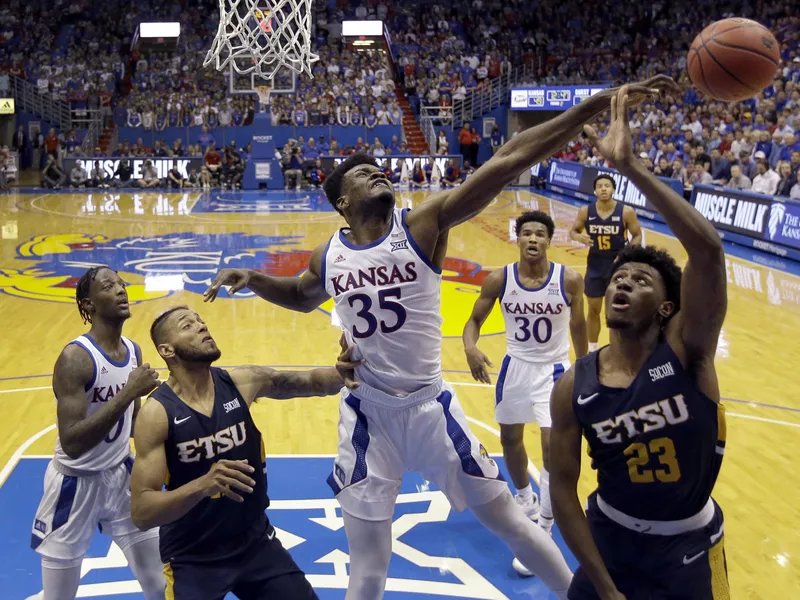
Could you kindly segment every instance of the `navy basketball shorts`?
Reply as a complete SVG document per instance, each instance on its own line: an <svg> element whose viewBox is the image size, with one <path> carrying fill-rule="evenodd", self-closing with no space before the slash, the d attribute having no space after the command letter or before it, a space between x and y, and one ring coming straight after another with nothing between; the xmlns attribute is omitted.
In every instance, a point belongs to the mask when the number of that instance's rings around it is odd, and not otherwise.
<svg viewBox="0 0 800 600"><path fill-rule="evenodd" d="M166 598L177 600L223 600L227 593L232 593L241 600L318 600L318 597L300 569L275 535L275 530L269 525L263 534L236 556L215 561L191 562L174 561L165 565L164 570L166 581Z"/></svg>
<svg viewBox="0 0 800 600"><path fill-rule="evenodd" d="M590 257L587 260L587 270L584 278L585 286L585 295L590 298L600 298L604 297L606 289L610 281L614 263L615 257L605 258Z"/></svg>
<svg viewBox="0 0 800 600"><path fill-rule="evenodd" d="M587 515L593 538L616 587L629 600L730 600L724 544L723 514L719 506L714 503L714 517L706 526L683 534L668 536L636 532L618 524L607 517L598 509L594 495L589 500ZM568 592L568 600L599 600L599 596L585 572L579 567L575 574Z"/></svg>

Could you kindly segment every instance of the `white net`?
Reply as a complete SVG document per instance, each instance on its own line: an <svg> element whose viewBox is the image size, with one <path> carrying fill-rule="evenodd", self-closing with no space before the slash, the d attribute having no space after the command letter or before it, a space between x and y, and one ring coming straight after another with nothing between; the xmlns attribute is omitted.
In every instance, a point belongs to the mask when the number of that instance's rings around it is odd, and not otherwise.
<svg viewBox="0 0 800 600"><path fill-rule="evenodd" d="M206 56L204 66L214 63L218 70L225 69L229 63L240 74L253 74L264 79L272 79L280 68L286 67L298 74L305 73L311 77L311 64L319 58L311 52L311 32L312 0L219 0L220 12L220 23L213 43Z"/></svg>

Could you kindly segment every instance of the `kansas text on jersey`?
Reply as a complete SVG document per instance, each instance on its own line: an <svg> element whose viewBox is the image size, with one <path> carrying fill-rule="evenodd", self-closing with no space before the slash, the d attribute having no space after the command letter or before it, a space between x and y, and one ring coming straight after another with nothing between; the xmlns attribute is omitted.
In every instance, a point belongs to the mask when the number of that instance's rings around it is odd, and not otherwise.
<svg viewBox="0 0 800 600"><path fill-rule="evenodd" d="M212 375L215 386L214 409L210 417L194 410L177 397L165 382L151 394L151 398L161 403L165 408L169 422L169 431L165 446L168 471L167 489L172 490L206 475L216 460L245 460L256 469L250 476L256 482L251 493L243 493L244 502L239 503L224 497L205 498L181 518L160 528L161 559L164 563L185 560L200 561L221 559L232 555L245 546L250 536L262 535L266 523L265 510L269 503L265 470L263 466L265 457L262 438L252 419L249 408L226 371L212 367Z"/></svg>
<svg viewBox="0 0 800 600"><path fill-rule="evenodd" d="M349 341L355 344L366 362L355 370L359 380L387 394L404 396L441 380L441 329L440 300L441 270L434 266L415 243L406 225L406 210L394 209L390 231L385 236L368 245L358 247L346 238L347 229L342 229L331 238L323 256L321 277L327 292L335 301L335 310Z"/></svg>
<svg viewBox="0 0 800 600"><path fill-rule="evenodd" d="M115 361L105 353L89 334L81 336L69 343L82 347L92 359L94 371L92 380L86 387L87 418L98 411L120 391L126 383L129 375L138 365L138 352L136 344L127 338L121 338L127 350L127 356L121 361ZM59 437L56 441L54 459L60 464L77 471L98 472L117 466L130 456L130 437L134 407L132 402L103 441L74 460L63 451Z"/></svg>
<svg viewBox="0 0 800 600"><path fill-rule="evenodd" d="M573 394L573 409L589 446L593 469L598 471L598 495L616 509L638 519L668 521L684 519L696 514L707 504L720 469L725 445L724 407L715 403L699 390L693 378L685 372L678 358L667 343L660 343L627 389L603 387L598 380L598 351L576 361Z"/></svg>
<svg viewBox="0 0 800 600"><path fill-rule="evenodd" d="M505 266L503 287L499 299L507 334L507 355L529 362L554 364L567 362L569 358L569 328L570 310L564 286L565 266L551 262L548 276L542 285L536 288L527 288L520 281L518 263Z"/></svg>

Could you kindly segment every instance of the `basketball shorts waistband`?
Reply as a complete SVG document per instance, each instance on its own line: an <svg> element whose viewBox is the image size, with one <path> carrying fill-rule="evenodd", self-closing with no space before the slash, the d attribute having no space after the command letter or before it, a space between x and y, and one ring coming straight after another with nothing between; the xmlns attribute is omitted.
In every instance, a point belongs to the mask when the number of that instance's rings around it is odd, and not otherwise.
<svg viewBox="0 0 800 600"><path fill-rule="evenodd" d="M598 508L605 516L619 525L636 532L657 535L667 536L678 535L703 528L713 520L715 513L715 505L713 500L710 496L705 506L696 514L685 519L670 521L661 521L638 519L621 512L603 500L600 495L596 493L595 498Z"/></svg>
<svg viewBox="0 0 800 600"><path fill-rule="evenodd" d="M361 382L358 388L348 392L363 401L375 404L384 408L397 409L406 409L411 407L437 398L445 388L445 382L441 378L436 382L405 396L398 396L387 393Z"/></svg>

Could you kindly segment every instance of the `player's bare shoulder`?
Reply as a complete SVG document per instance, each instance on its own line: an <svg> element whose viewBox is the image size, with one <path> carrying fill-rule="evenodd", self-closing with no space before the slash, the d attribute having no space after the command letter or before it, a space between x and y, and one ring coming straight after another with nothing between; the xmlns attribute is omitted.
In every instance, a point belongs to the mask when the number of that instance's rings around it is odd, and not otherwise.
<svg viewBox="0 0 800 600"><path fill-rule="evenodd" d="M71 343L64 347L58 357L54 368L53 379L53 385L57 397L59 389L65 386L70 387L77 385L87 385L93 380L95 367L94 362L88 351L77 343Z"/></svg>

